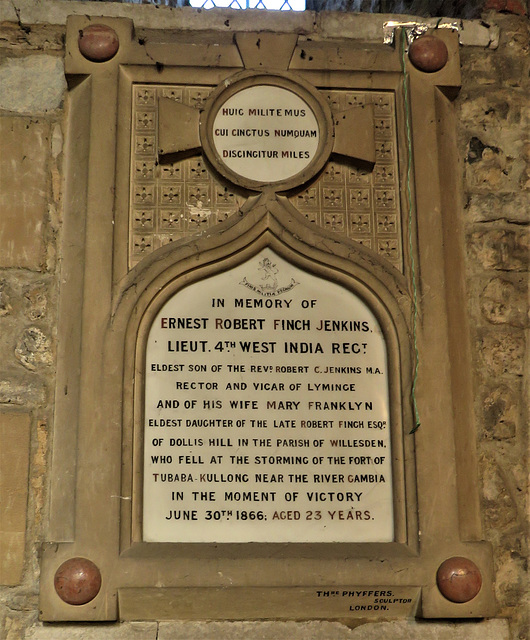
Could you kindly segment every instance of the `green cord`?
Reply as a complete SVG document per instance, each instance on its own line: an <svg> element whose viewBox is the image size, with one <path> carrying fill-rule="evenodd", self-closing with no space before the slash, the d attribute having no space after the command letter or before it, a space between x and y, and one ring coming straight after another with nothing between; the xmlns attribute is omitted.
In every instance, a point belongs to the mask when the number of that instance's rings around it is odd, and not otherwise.
<svg viewBox="0 0 530 640"><path fill-rule="evenodd" d="M411 393L414 415L414 420L415 424L410 434L415 433L420 426L420 421L419 412L416 399L416 389L418 377L419 361L419 352L417 342L418 293L417 291L416 272L412 239L413 207L413 201L411 191L412 155L412 147L410 123L410 111L408 91L408 77L406 67L406 51L405 47L406 37L406 31L402 27L401 34L403 77L406 129L407 145L408 158L407 159L407 172L406 179L408 203L408 233L413 295L413 340L415 357L413 375L413 381Z"/></svg>

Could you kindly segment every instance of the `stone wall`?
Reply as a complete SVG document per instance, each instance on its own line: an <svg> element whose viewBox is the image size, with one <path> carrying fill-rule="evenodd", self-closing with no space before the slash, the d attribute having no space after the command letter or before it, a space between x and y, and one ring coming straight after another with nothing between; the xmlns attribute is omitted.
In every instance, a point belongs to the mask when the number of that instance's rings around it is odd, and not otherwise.
<svg viewBox="0 0 530 640"><path fill-rule="evenodd" d="M528 326L528 162L529 146L523 135L528 129L528 105L529 35L526 17L489 13L482 18L501 27L498 49L469 46L461 48L463 87L456 103L459 114L459 143L465 199L469 309L474 341L475 403L485 536L494 546L498 619L477 622L425 622L405 621L364 624L352 630L338 623L128 623L109 625L44 625L38 622L38 584L40 544L46 539L48 467L52 453L54 381L58 292L60 288L64 111L66 85L63 69L65 4L78 11L106 12L102 4L47 2L47 22L29 1L2 3L0 31L0 212L0 570L0 624L0 636L8 640L85 638L118 639L251 638L276 639L416 638L525 639L528 621L524 619L527 548L525 538L526 491L527 409L525 390L525 330ZM135 6L133 18L147 21L152 13L167 10Z"/></svg>
<svg viewBox="0 0 530 640"><path fill-rule="evenodd" d="M475 404L483 495L483 512L486 538L494 544L496 572L496 595L501 615L513 617L513 638L523 638L529 623L524 621L523 597L528 555L525 520L527 468L525 454L528 444L528 405L525 401L525 375L528 371L525 336L528 327L529 193L530 184L528 127L529 121L528 83L529 57L528 22L513 16L489 14L486 18L496 21L501 26L499 49L488 52L464 47L461 52L463 87L457 102L460 115L460 146L464 163L465 213L467 240L467 269L470 315L473 327L476 400Z"/></svg>
<svg viewBox="0 0 530 640"><path fill-rule="evenodd" d="M24 637L25 629L33 624L38 614L39 549L46 532L46 506L47 464L51 454L49 438L53 419L54 375L58 278L60 257L58 252L61 217L62 145L64 120L63 101L66 85L63 69L63 27L40 26L34 29L14 22L2 22L0 29L0 181L0 505L0 583L7 586L0 587L0 637L12 640Z"/></svg>

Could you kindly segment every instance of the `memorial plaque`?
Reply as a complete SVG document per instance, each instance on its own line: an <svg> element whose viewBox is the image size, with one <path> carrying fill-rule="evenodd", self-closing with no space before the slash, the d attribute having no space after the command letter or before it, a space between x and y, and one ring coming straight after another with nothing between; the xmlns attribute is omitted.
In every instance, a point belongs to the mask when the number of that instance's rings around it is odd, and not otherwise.
<svg viewBox="0 0 530 640"><path fill-rule="evenodd" d="M147 342L146 359L143 535L145 542L389 542L394 538L387 359L386 344L376 317L364 301L342 286L301 270L266 248L242 265L179 290L164 304L152 324Z"/></svg>
<svg viewBox="0 0 530 640"><path fill-rule="evenodd" d="M491 549L482 535L476 469L473 398L463 272L464 253L454 115L450 99L459 87L458 35L438 29L450 53L446 66L427 75L403 58L401 29L392 48L364 41L359 47L339 34L316 30L316 39L283 32L237 32L211 40L211 34L145 29L124 18L98 17L98 23L113 30L119 41L119 53L103 64L86 59L79 47L79 34L93 23L87 15L68 17L65 63L69 84L66 157L70 168L65 185L61 292L48 538L42 548L40 614L44 621L183 620L382 620L400 617L473 618L495 614ZM77 590L80 566L97 579L79 604L62 587ZM462 571L460 594L446 585L448 572ZM409 208L406 185L411 187L414 207Z"/></svg>

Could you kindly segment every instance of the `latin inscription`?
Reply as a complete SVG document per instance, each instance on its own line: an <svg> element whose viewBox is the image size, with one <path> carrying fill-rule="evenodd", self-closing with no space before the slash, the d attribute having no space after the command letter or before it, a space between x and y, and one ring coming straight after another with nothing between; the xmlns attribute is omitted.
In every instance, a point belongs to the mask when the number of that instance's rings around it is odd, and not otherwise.
<svg viewBox="0 0 530 640"><path fill-rule="evenodd" d="M278 182L295 175L307 167L316 154L320 139L320 129L314 113L302 98L292 91L281 87L268 85L258 85L241 90L226 100L219 109L214 119L211 133L214 147L219 157L227 167L242 177L261 182Z"/></svg>

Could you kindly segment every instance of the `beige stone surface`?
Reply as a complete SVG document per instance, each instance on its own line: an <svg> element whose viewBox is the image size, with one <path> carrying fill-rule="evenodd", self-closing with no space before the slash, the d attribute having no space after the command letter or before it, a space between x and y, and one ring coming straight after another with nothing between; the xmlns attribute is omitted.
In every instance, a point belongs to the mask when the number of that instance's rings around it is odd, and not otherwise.
<svg viewBox="0 0 530 640"><path fill-rule="evenodd" d="M14 585L19 583L22 575L24 555L26 522L26 510L29 460L30 416L25 413L0 413L0 584Z"/></svg>
<svg viewBox="0 0 530 640"><path fill-rule="evenodd" d="M64 46L61 27L59 25L55 26L44 26L40 29L36 30L32 30L25 28L16 21L16 15L13 9L13 13L9 17L12 22L4 22L0 28L1 34L1 39L0 46L8 50L18 51L22 50L31 51L56 51L61 50ZM4 8L0 1L0 6Z"/></svg>
<svg viewBox="0 0 530 640"><path fill-rule="evenodd" d="M132 623L90 625L86 624L74 625L45 625L39 624L27 630L25 640L158 640L158 624L155 622L130 622Z"/></svg>
<svg viewBox="0 0 530 640"><path fill-rule="evenodd" d="M414 620L395 621L363 624L353 629L337 622L314 622L300 623L294 622L184 623L160 622L158 640L336 640L460 640L462 636L462 626L456 623L438 622L418 622ZM465 640L508 640L509 636L507 622L502 620L488 620L466 624Z"/></svg>
<svg viewBox="0 0 530 640"><path fill-rule="evenodd" d="M0 156L0 209L2 213L0 220L0 267L19 267L40 271L43 258L43 228L46 205L47 182L46 173L48 146L49 124L34 119L15 117L5 117L0 119L0 138L2 142L2 152Z"/></svg>
<svg viewBox="0 0 530 640"><path fill-rule="evenodd" d="M511 280L500 278L495 278L488 282L481 295L481 308L483 316L492 324L498 325L505 324L516 327L524 327L528 325L529 317L529 311L527 302L527 285L526 278L522 278L517 280Z"/></svg>
<svg viewBox="0 0 530 640"><path fill-rule="evenodd" d="M45 390L41 382L31 380L30 384L28 376L17 374L13 374L10 379L0 380L0 404L11 405L24 405L29 402L34 402L38 404L43 403L45 399Z"/></svg>
<svg viewBox="0 0 530 640"><path fill-rule="evenodd" d="M510 331L510 332L498 330L497 332L485 334L481 342L481 346L483 361L488 371L494 375L512 374L521 377L524 373L525 341L523 332Z"/></svg>
<svg viewBox="0 0 530 640"><path fill-rule="evenodd" d="M0 66L0 83L2 90L0 97L0 108L9 111L25 114L41 114L58 108L61 104L66 86L66 81L64 75L64 64L62 59L54 56L41 55L9 59Z"/></svg>
<svg viewBox="0 0 530 640"><path fill-rule="evenodd" d="M23 637L24 621L22 618L18 618L13 616L10 616L6 618L4 630L5 632L5 640L19 640Z"/></svg>
<svg viewBox="0 0 530 640"><path fill-rule="evenodd" d="M508 621L499 619L470 622L465 624L464 635L461 624L452 622L420 622L409 620L364 624L352 629L338 622L213 622L195 622L127 623L92 625L37 624L26 632L25 640L293 640L462 640L509 640Z"/></svg>
<svg viewBox="0 0 530 640"><path fill-rule="evenodd" d="M474 232L470 237L470 246L471 252L481 264L484 269L492 269L504 271L527 271L529 260L529 235L526 229L513 228L513 225L508 228L488 228Z"/></svg>
<svg viewBox="0 0 530 640"><path fill-rule="evenodd" d="M19 584L22 577L24 556L25 544L25 532L20 532L0 531L0 584L9 586Z"/></svg>

